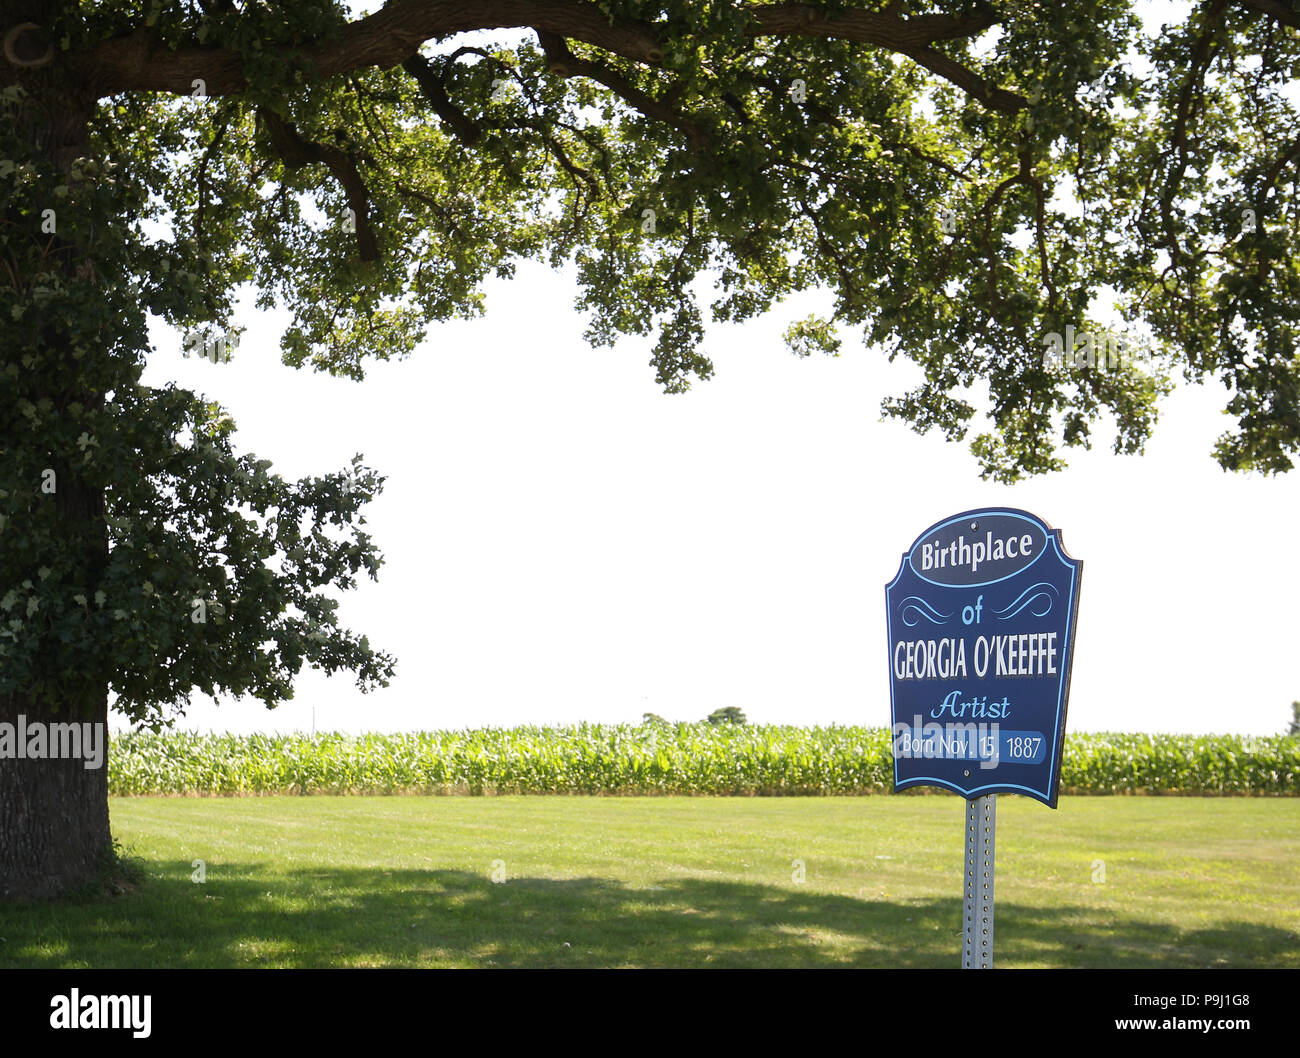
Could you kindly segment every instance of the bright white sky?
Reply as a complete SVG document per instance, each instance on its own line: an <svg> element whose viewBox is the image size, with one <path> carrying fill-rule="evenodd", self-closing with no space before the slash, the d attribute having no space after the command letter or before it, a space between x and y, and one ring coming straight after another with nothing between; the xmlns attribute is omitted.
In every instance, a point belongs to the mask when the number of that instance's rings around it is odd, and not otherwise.
<svg viewBox="0 0 1300 1058"><path fill-rule="evenodd" d="M1225 423L1219 389L1183 389L1170 402L1145 457L1116 457L1102 444L1074 456L1068 472L1007 487L982 482L966 449L879 419L880 400L909 386L917 369L888 361L848 332L841 357L798 360L779 338L789 320L826 307L829 295L808 295L748 325L713 327L706 340L718 373L683 396L664 396L654 383L645 339L597 352L584 345L571 276L522 265L515 280L490 283L486 318L436 327L412 359L373 366L366 382L355 383L283 367L275 343L283 320L243 312L248 330L229 364L182 357L180 336L159 328L146 383L174 380L221 401L234 415L239 443L292 477L340 470L357 450L389 478L367 521L387 560L379 579L342 599L343 620L400 659L392 686L363 697L349 678L304 670L295 699L272 712L251 701L194 704L182 727L246 732L304 730L315 727L356 732L580 721L635 722L648 710L672 719L699 719L719 706L738 705L756 722L888 725L889 717L883 590L915 535L945 515L985 505L1021 506L1060 528L1067 551L1085 562L1068 729L1277 733L1300 689L1294 658L1300 558L1293 544L1299 481L1224 474L1207 453Z"/></svg>
<svg viewBox="0 0 1300 1058"><path fill-rule="evenodd" d="M237 320L248 329L229 364L182 357L180 334L158 327L146 384L174 381L222 402L238 422L237 442L289 477L338 471L359 450L389 481L369 509L367 526L386 557L381 576L341 600L342 621L399 658L392 686L363 697L349 678L303 670L296 699L269 713L259 702L196 700L181 727L246 732L327 729L360 732L593 721L637 722L645 710L688 721L733 704L755 722L888 725L889 713L883 590L909 543L930 524L964 509L996 505L1023 507L1062 530L1067 552L1085 561L1068 730L1271 733L1283 729L1300 690L1295 654L1300 552L1294 547L1300 480L1224 474L1208 454L1226 424L1221 388L1181 388L1167 404L1145 456L1114 457L1104 436L1061 474L1008 487L982 482L966 449L879 419L879 402L914 383L916 368L888 361L847 331L841 357L797 360L779 338L788 321L830 307L826 293L794 299L759 321L711 328L706 341L717 375L685 395L666 396L655 386L645 339L594 352L583 341L572 276L522 264L514 281L489 283L487 318L435 327L411 360L371 366L366 382L355 383L283 367L275 344L285 319L247 309Z"/></svg>

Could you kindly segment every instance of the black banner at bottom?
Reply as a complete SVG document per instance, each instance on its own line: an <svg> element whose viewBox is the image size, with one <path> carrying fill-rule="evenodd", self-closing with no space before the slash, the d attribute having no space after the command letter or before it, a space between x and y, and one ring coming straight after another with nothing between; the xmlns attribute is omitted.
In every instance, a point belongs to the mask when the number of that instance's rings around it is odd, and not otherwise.
<svg viewBox="0 0 1300 1058"><path fill-rule="evenodd" d="M434 1049L456 1045L446 1032L481 1038L485 1048L516 1039L575 1052L626 1047L629 1028L647 1045L693 1046L760 1033L769 1048L782 1036L811 1046L831 1032L884 1040L881 1029L933 1043L983 1041L994 1048L1044 1030L1084 1045L1127 1037L1183 1047L1200 1039L1218 1047L1285 1039L1294 1031L1299 970L1114 971L710 970L672 971L502 970L460 971L380 970L0 970L0 1039L6 1052L51 1045L94 1046L110 1035L129 1048L155 1046L266 1046L395 1042L412 1030Z"/></svg>

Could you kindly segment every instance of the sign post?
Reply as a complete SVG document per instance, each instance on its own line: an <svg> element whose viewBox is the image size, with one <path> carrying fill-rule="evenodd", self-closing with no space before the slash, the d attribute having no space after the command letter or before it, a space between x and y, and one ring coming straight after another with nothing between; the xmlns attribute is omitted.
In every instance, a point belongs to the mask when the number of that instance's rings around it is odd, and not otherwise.
<svg viewBox="0 0 1300 1058"><path fill-rule="evenodd" d="M1021 793L1056 808L1082 564L1065 553L1058 531L1028 512L1011 508L986 508L957 514L928 528L902 556L898 573L886 587L895 791L921 785L936 785L966 797L963 967L992 967L996 801L997 793Z"/></svg>
<svg viewBox="0 0 1300 1058"><path fill-rule="evenodd" d="M996 820L996 793L967 800L963 916L963 969L992 968L994 916L994 863Z"/></svg>

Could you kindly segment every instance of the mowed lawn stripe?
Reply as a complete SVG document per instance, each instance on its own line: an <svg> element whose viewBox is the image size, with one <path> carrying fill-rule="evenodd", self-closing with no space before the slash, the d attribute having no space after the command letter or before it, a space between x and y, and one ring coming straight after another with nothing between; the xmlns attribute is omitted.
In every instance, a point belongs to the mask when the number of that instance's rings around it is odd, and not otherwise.
<svg viewBox="0 0 1300 1058"><path fill-rule="evenodd" d="M144 869L142 884L122 895L93 902L0 907L0 965L89 967L282 966L954 966L959 957L963 801L955 797L718 798L713 797L399 797L113 798L113 832ZM1293 799L1064 797L1058 811L1009 795L999 799L996 960L999 966L1300 967L1300 914L1294 896L1300 864L1300 802ZM201 859L206 881L193 882Z"/></svg>

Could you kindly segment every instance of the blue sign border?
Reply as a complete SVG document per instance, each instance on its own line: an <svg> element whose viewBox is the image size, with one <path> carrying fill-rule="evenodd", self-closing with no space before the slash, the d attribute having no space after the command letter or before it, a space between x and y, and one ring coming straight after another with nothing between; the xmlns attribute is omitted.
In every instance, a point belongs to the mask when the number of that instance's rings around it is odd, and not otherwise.
<svg viewBox="0 0 1300 1058"><path fill-rule="evenodd" d="M1055 556L1071 573L1068 623L1057 704L1054 753L1046 798L1043 791L1011 783L992 783L967 789L938 776L916 776L900 782L898 776L898 757L894 755L894 792L922 785L934 785L957 792L969 799L994 793L1017 793L1029 796L1054 809L1058 806L1060 776L1064 750L1066 717L1071 679L1083 561L1067 555L1061 541L1061 532L1028 511L1009 507L969 509L946 518L918 534L901 558L898 571L886 587L887 656L894 642L891 608L888 604L889 594L908 569L921 580L942 587L978 587L1000 582L1022 574L1040 561L1045 551L1016 572L993 580L960 585L944 584L923 576L911 564L911 557L918 545L936 531L961 521L992 516L1006 516L1027 521L1043 532L1053 548ZM891 741L897 719L892 655L887 660L890 688Z"/></svg>

